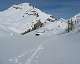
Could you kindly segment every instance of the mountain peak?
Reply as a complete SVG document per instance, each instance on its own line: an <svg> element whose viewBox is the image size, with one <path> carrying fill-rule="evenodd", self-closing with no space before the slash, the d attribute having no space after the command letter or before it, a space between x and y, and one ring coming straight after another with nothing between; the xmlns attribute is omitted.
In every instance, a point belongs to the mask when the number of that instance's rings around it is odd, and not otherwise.
<svg viewBox="0 0 80 64"><path fill-rule="evenodd" d="M48 20L46 19L55 20L55 16L54 18L53 16L42 11L34 7L29 3L22 3L20 4L11 6L11 7L4 11L0 12L0 18L1 16L0 21L5 27L6 25L6 29L9 30L17 32L21 33L19 32L24 32L26 29L31 28L32 22L35 23L37 23L35 22L40 20L41 23L44 23L46 21ZM2 22L3 21L5 22Z"/></svg>

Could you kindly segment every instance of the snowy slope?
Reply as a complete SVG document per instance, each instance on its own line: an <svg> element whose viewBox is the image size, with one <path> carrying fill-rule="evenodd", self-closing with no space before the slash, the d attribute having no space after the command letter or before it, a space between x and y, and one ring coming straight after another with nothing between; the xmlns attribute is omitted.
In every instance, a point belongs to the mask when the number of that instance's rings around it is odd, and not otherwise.
<svg viewBox="0 0 80 64"><path fill-rule="evenodd" d="M68 64L73 64L80 63L79 59L80 57L80 33L71 33L60 35L54 35L52 34L48 36L47 35L43 36L39 36L39 37L34 36L30 33L29 33L24 36L16 35L12 37L13 36L8 36L0 37L0 58L1 64L20 64L20 63L24 64L28 64L28 61L31 64L39 64L37 63L42 64L65 64L63 63ZM7 53L6 51L7 49Z"/></svg>
<svg viewBox="0 0 80 64"><path fill-rule="evenodd" d="M66 20L62 18L61 18L57 20L54 19L56 18L51 18L50 16L52 15L47 14L36 8L34 8L31 6L29 6L29 3L21 3L23 4L15 5L14 5L8 9L2 12L0 12L0 63L3 64L79 64L80 62L79 57L80 59L80 50L79 52L80 46L80 34L79 32L75 33L73 32L65 34L59 35L54 35L56 34L63 33L67 27L67 20ZM29 28L33 28L31 27L32 23L32 22L36 22L34 21L39 19L41 19L41 22L44 23L44 26L40 28L35 31L33 31L29 33L24 36L18 35L14 35L12 36L8 35L8 31L19 33L21 33L28 29ZM35 15L31 15L33 14L33 10L37 12L38 12L39 16L38 19ZM35 33L45 34L46 35L40 36L38 37L34 35ZM52 22L51 22L45 19L49 18L56 21Z"/></svg>
<svg viewBox="0 0 80 64"><path fill-rule="evenodd" d="M52 33L56 34L65 33L66 31L66 29L68 29L68 19L66 20L62 18L58 19L57 19L53 16L42 11L37 8L33 7L30 3L22 3L20 4L11 6L11 7L6 10L5 10L1 12L0 13L0 18L1 16L0 21L0 28L7 32L12 32L19 33L19 34L27 32L29 30L33 31L34 25L40 20L41 23L43 23L43 26L39 28L35 31L35 34L45 34ZM80 14L78 14L73 17L69 19L71 21L72 20L74 24L76 29L75 28L76 31L80 29L79 26L80 28L80 21L79 23L80 19ZM79 21L76 23L75 25L75 21Z"/></svg>
<svg viewBox="0 0 80 64"><path fill-rule="evenodd" d="M1 25L5 26L5 29L13 31L19 33L23 32L27 29L32 27L31 26L32 22L35 22L35 20L40 19L41 19L41 22L43 22L48 18L50 18L54 20L56 19L54 18L49 17L52 15L50 15L45 13L38 9L34 7L28 3L21 3L23 4L14 5L6 10L2 12L0 12L0 18L1 16L0 20L1 24L0 26L3 26ZM39 17L37 18L35 14L36 13L38 13ZM3 23L3 21L4 21L4 22Z"/></svg>
<svg viewBox="0 0 80 64"><path fill-rule="evenodd" d="M53 22L55 23L51 22L46 23L46 25L38 30L37 33L40 34L46 33L46 34L50 33L55 34L65 33L67 31L65 31L67 28L67 23L65 22L60 21L56 20L58 21Z"/></svg>
<svg viewBox="0 0 80 64"><path fill-rule="evenodd" d="M61 18L62 19L56 20L56 18L55 17L51 15L41 11L41 10L38 9L32 6L31 4L27 3L21 3L23 4L14 5L9 8L6 10L2 12L0 12L0 18L1 16L0 20L1 24L0 25L1 28L6 31L10 31L18 33L22 33L28 30L28 29L32 30L33 27L32 26L38 21L36 20L40 20L42 24L43 22L44 26L41 28L40 28L38 32L41 31L41 30L47 32L45 33L49 32L53 31L51 32L55 34L59 32L64 32L67 27L67 23L63 21L67 21L66 20Z"/></svg>

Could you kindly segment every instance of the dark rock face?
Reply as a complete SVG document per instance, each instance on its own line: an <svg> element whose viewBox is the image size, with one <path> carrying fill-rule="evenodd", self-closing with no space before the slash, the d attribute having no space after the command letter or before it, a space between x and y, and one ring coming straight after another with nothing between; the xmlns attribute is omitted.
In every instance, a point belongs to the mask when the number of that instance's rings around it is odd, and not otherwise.
<svg viewBox="0 0 80 64"><path fill-rule="evenodd" d="M55 21L49 18L47 18L47 21L52 22L53 22Z"/></svg>
<svg viewBox="0 0 80 64"><path fill-rule="evenodd" d="M31 28L33 29L29 29L22 33L20 34L23 35L30 32L35 30L43 26L43 22L42 24L40 20L38 20L39 21L35 24L33 25L35 26ZM38 36L40 34L35 34Z"/></svg>
<svg viewBox="0 0 80 64"><path fill-rule="evenodd" d="M29 28L28 30L20 34L23 35L30 32L31 30Z"/></svg>
<svg viewBox="0 0 80 64"><path fill-rule="evenodd" d="M35 24L34 25L34 29L36 29L42 27L43 23L40 22L40 20Z"/></svg>

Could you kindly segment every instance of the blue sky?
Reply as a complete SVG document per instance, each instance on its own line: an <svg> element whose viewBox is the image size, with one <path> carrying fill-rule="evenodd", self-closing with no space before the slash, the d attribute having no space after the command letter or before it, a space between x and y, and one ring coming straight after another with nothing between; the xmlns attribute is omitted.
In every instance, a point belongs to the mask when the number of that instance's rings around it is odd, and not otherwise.
<svg viewBox="0 0 80 64"><path fill-rule="evenodd" d="M59 17L68 18L75 15L76 14L80 12L80 0L0 0L0 11L2 11L8 8L14 4L16 4L26 2L32 3L34 5L38 8L44 11L45 12L49 13L53 15L56 15L54 16L61 18Z"/></svg>

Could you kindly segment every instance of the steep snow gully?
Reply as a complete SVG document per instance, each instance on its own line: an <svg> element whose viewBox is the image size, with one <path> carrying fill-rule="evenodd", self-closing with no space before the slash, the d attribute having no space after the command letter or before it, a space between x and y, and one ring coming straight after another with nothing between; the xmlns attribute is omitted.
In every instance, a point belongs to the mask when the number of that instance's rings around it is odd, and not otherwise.
<svg viewBox="0 0 80 64"><path fill-rule="evenodd" d="M75 16L68 19L64 19L62 18L58 19L52 15L46 13L34 7L29 3L21 3L23 4L14 5L7 9L7 10L0 12L0 64L79 64L80 62L79 60L80 56L80 50L79 52L80 46L80 27L80 14L75 15Z"/></svg>

